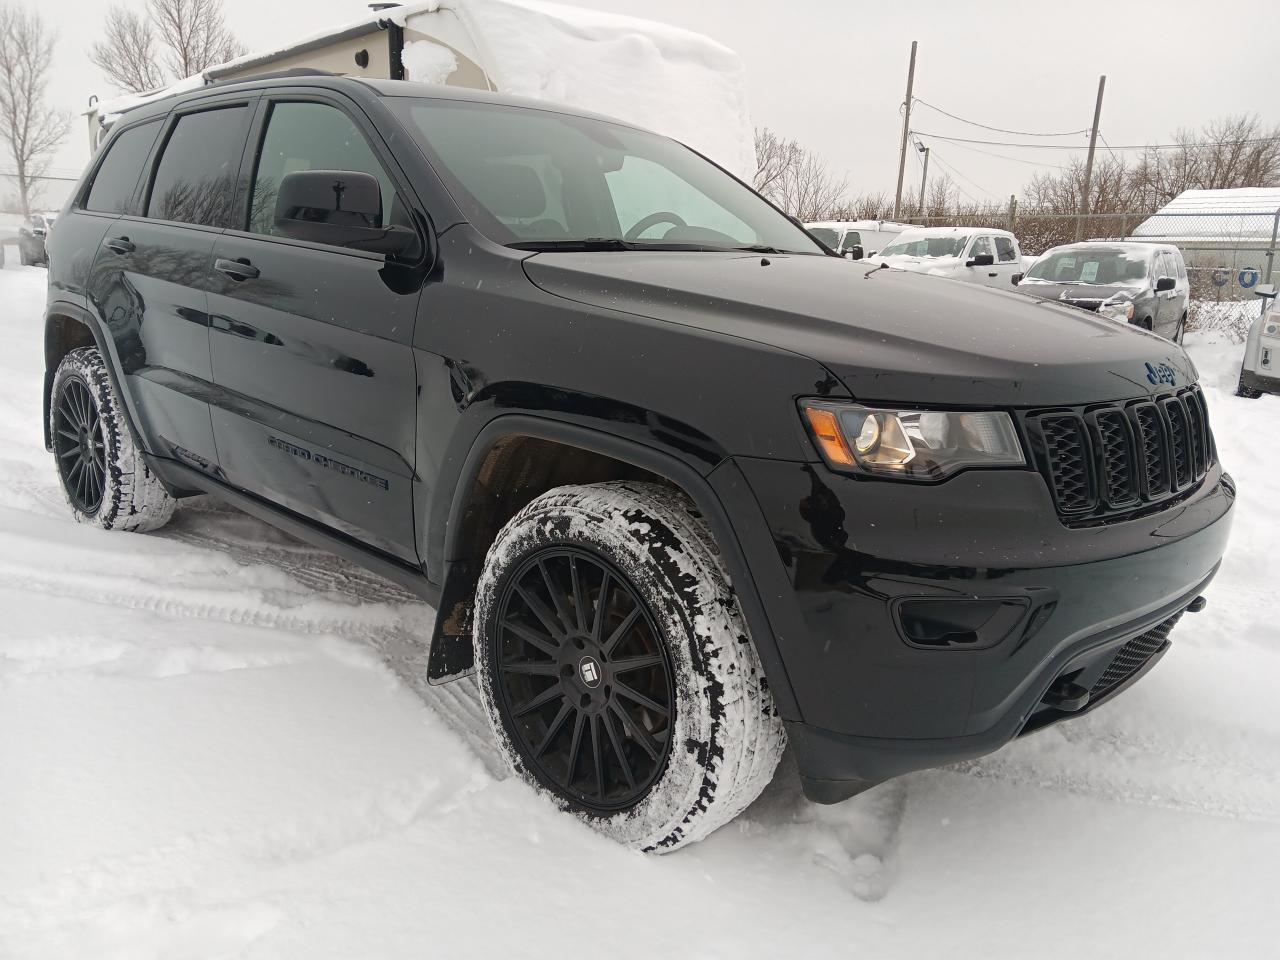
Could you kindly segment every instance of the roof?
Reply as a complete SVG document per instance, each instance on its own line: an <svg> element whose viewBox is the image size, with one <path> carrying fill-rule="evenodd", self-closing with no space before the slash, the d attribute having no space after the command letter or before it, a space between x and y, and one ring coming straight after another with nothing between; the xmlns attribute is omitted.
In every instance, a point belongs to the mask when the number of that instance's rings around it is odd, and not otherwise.
<svg viewBox="0 0 1280 960"><path fill-rule="evenodd" d="M828 220L807 222L803 225L807 228L821 228L853 230L901 230L912 229L912 225L886 220L862 219L860 220Z"/></svg>
<svg viewBox="0 0 1280 960"><path fill-rule="evenodd" d="M1136 227L1130 237L1141 239L1161 239L1173 242L1206 241L1242 241L1269 242L1276 227L1276 218L1280 210L1280 188L1238 188L1215 190L1186 190Z"/></svg>
<svg viewBox="0 0 1280 960"><path fill-rule="evenodd" d="M911 227L903 231L902 237L909 233L914 238L924 237L928 238L958 236L968 236L975 233L981 233L994 235L1013 236L1008 230L975 226L954 226L952 227Z"/></svg>

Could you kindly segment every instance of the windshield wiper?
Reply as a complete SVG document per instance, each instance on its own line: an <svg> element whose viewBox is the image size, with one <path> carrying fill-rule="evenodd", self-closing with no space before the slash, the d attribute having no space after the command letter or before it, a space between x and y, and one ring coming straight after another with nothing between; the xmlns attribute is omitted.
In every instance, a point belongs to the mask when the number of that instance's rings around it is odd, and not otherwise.
<svg viewBox="0 0 1280 960"><path fill-rule="evenodd" d="M638 245L618 238L587 238L581 239L534 240L516 242L507 245L516 249L535 251L588 252L601 251L619 251L639 249Z"/></svg>

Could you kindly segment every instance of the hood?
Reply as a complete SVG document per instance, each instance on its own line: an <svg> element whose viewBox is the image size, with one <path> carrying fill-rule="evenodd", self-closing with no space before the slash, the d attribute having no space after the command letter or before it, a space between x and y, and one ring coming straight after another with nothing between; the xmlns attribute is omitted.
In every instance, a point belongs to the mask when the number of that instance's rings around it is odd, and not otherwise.
<svg viewBox="0 0 1280 960"><path fill-rule="evenodd" d="M1077 284L1065 284L1031 281L1024 281L1017 286L1018 292L1034 297L1069 302L1078 300L1100 302L1113 298L1121 300L1135 298L1143 292L1141 287L1117 285Z"/></svg>
<svg viewBox="0 0 1280 960"><path fill-rule="evenodd" d="M1178 387L1195 379L1194 367L1176 344L1073 308L972 284L887 269L833 257L632 251L589 253L541 253L524 260L527 276L544 291L575 301L763 343L817 360L842 380L854 397L867 402L1018 406L1092 403L1139 397L1156 392L1155 375L1148 372L1163 363L1172 369Z"/></svg>

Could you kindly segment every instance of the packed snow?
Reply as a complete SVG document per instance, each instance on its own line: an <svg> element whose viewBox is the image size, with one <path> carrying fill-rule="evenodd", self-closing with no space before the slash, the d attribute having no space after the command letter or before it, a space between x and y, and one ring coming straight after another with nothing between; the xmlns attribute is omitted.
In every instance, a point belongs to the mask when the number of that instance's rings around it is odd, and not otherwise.
<svg viewBox="0 0 1280 960"><path fill-rule="evenodd" d="M1275 506L1280 502L1280 397L1233 398L1241 346L1195 334L1189 347L1202 372L1222 457L1240 483L1234 541L1202 615L1184 617L1165 660L1124 696L1081 719L1045 730L979 762L909 776L831 808L802 800L788 758L771 788L738 820L698 845L665 857L645 857L598 836L503 773L470 679L432 689L422 681L430 610L392 585L207 499L183 501L172 525L157 535L107 533L71 522L41 440L43 270L11 261L0 277L6 349L0 354L0 830L0 957L189 960L196 958L509 957L768 957L1275 957L1280 935L1280 715L1271 704L1280 683Z"/></svg>

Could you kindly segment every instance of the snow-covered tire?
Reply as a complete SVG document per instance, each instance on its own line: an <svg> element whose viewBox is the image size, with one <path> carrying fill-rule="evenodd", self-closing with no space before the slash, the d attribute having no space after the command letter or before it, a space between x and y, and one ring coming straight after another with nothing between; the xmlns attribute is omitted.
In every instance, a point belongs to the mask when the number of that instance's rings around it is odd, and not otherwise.
<svg viewBox="0 0 1280 960"><path fill-rule="evenodd" d="M614 482L556 488L535 499L502 529L488 553L476 593L474 641L481 696L500 749L513 770L542 793L618 842L649 852L666 852L703 838L741 813L769 783L785 745L785 733L711 531L693 504L682 492L653 483ZM516 722L501 685L502 635L499 612L512 580L542 557L569 550L603 561L623 578L651 615L657 642L665 649L675 706L665 734L668 749L648 791L627 807L607 811L549 781L528 759ZM566 766L573 781L577 753L572 748ZM600 669L610 677L607 652ZM581 684L585 670L571 680Z"/></svg>
<svg viewBox="0 0 1280 960"><path fill-rule="evenodd" d="M1260 399L1263 395L1263 391L1246 386L1244 379L1243 369L1239 377L1235 396L1250 399Z"/></svg>
<svg viewBox="0 0 1280 960"><path fill-rule="evenodd" d="M91 524L107 529L143 532L158 529L171 519L176 503L147 465L135 442L99 351L94 347L84 347L72 351L63 358L53 379L50 400L50 435L54 440L55 464L67 502L77 522ZM78 504L65 464L68 459L59 454L59 445L75 425L61 417L59 400L74 382L83 385L87 390L100 425L98 442L104 447L105 472L102 478L102 493L97 505Z"/></svg>

